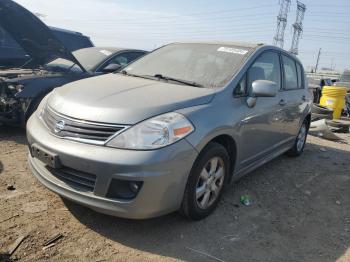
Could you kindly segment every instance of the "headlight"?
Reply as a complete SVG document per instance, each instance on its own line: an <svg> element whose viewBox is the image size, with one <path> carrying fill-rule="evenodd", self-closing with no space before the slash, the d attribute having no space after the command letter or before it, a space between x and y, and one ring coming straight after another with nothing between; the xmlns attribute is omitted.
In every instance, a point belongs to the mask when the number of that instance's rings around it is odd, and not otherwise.
<svg viewBox="0 0 350 262"><path fill-rule="evenodd" d="M194 128L187 118L179 113L171 112L151 118L131 127L118 135L107 143L107 146L126 149L135 149L139 150L156 149L172 144L193 132Z"/></svg>
<svg viewBox="0 0 350 262"><path fill-rule="evenodd" d="M8 89L15 91L17 93L21 92L22 90L23 92L24 86L21 84L9 84L8 87Z"/></svg>
<svg viewBox="0 0 350 262"><path fill-rule="evenodd" d="M42 119L44 113L45 107L46 109L47 102L49 95L46 95L42 100L39 105L36 111L38 115L38 117Z"/></svg>

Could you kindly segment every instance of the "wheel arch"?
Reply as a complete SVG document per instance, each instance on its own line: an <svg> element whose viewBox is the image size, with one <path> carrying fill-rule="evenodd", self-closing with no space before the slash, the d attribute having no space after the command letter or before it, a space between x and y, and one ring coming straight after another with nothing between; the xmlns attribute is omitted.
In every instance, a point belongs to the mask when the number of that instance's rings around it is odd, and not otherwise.
<svg viewBox="0 0 350 262"><path fill-rule="evenodd" d="M228 134L221 134L212 138L206 145L207 145L210 143L216 143L222 145L227 151L230 158L230 173L231 175L229 180L227 181L229 182L231 181L232 175L235 167L237 156L237 146L236 142L232 136Z"/></svg>
<svg viewBox="0 0 350 262"><path fill-rule="evenodd" d="M311 113L310 113L305 117L304 122L306 119L307 123L307 128L309 131L309 129L311 122Z"/></svg>

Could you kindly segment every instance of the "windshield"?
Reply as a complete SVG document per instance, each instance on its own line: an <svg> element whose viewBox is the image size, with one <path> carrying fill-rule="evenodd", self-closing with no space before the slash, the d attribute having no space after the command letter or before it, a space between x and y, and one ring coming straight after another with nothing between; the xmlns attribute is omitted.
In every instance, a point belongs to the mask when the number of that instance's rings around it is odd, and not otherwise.
<svg viewBox="0 0 350 262"><path fill-rule="evenodd" d="M72 61L61 58L58 58L44 65L45 69L56 72L61 72L65 73L69 72L76 73L81 73L83 72L81 68L79 66L72 62Z"/></svg>
<svg viewBox="0 0 350 262"><path fill-rule="evenodd" d="M87 71L92 71L95 67L101 63L111 55L114 53L108 50L93 48L85 48L73 52L74 57L76 58Z"/></svg>
<svg viewBox="0 0 350 262"><path fill-rule="evenodd" d="M165 46L143 57L125 68L125 72L130 75L147 76L163 76L160 79L172 78L199 84L197 86L211 87L213 88L222 87L230 80L239 66L245 58L249 50L246 48L232 46L213 44L183 43L178 43Z"/></svg>
<svg viewBox="0 0 350 262"><path fill-rule="evenodd" d="M103 49L91 48L84 48L73 52L74 56L84 68L85 70L90 71L94 70L96 66L97 66L106 60L109 56L113 54L111 51ZM83 72L81 68L77 65L72 62L72 61L60 58L58 58L46 64L45 67L50 70L58 72L66 72L70 71L74 73L79 73Z"/></svg>

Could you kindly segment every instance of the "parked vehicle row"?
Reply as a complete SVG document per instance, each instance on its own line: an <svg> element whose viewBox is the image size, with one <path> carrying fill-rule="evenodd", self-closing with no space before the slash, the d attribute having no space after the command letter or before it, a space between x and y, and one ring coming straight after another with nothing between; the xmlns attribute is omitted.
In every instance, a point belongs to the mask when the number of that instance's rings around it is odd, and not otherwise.
<svg viewBox="0 0 350 262"><path fill-rule="evenodd" d="M100 212L121 217L136 219L151 218L179 210L183 214L193 220L203 219L214 211L225 189L235 180L282 154L296 157L302 155L311 119L312 96L308 90L303 66L295 56L275 46L216 41L212 42L183 42L168 44L145 55L115 72L65 83L45 96L27 122L28 158L31 171L43 185L61 196ZM75 54L61 52L60 62L54 62L54 68L64 60L69 70L88 70L86 63L96 72L96 63L91 62L91 55L83 56L90 61L79 60ZM102 68L118 69L112 61ZM83 51L91 52L97 49L87 49Z"/></svg>
<svg viewBox="0 0 350 262"><path fill-rule="evenodd" d="M12 1L8 0L0 0L0 25L23 49L31 58L23 68L19 68L4 70L0 70L0 123L24 126L29 117L36 109L42 98L55 88L70 82L118 70L132 61L144 55L147 51L124 48L111 48L91 47L81 49L71 52L71 47L68 47L56 37L52 30L45 25L41 20L24 8Z"/></svg>

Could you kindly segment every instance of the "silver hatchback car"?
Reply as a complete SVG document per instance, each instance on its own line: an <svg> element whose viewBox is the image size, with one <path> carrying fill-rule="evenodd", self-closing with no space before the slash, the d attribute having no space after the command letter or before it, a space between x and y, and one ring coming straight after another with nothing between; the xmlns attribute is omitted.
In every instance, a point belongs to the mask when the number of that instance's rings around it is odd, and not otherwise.
<svg viewBox="0 0 350 262"><path fill-rule="evenodd" d="M154 217L178 210L191 219L202 219L211 213L216 207L225 187L234 180L283 153L298 157L303 151L310 122L312 96L307 89L303 67L299 60L288 52L274 46L224 42L170 43L154 51L126 67L122 72L100 76L67 84L47 95L27 123L27 135L30 149L29 162L34 174L42 184L63 197L104 213L121 217L139 219Z"/></svg>

